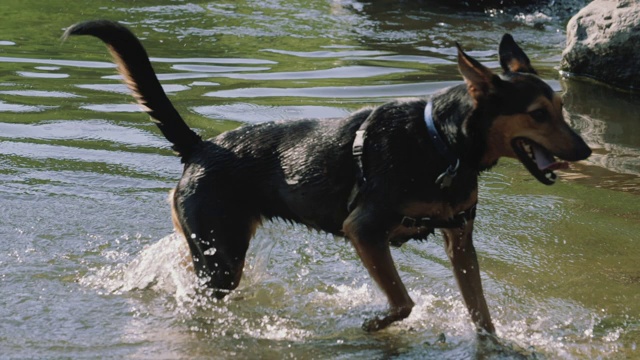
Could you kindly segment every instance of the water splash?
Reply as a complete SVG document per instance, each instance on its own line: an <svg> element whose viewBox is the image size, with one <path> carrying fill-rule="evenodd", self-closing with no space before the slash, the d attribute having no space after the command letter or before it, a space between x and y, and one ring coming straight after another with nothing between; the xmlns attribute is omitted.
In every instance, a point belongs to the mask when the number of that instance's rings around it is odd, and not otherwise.
<svg viewBox="0 0 640 360"><path fill-rule="evenodd" d="M178 304L195 296L198 282L192 267L191 259L187 245L181 237L174 233L163 238L156 243L145 248L134 260L127 264L108 265L84 276L79 282L84 285L95 288L101 288L111 293L120 294L140 290L152 290L159 293L172 294Z"/></svg>
<svg viewBox="0 0 640 360"><path fill-rule="evenodd" d="M251 245L241 286L223 300L215 300L194 274L187 245L179 235L172 234L145 248L132 260L126 263L127 256L104 252L104 256L124 264L109 265L85 275L80 281L83 285L104 290L111 294L138 297L142 294L146 301L135 305L137 314L153 313L158 318L172 316L175 326L198 336L201 341L216 341L217 345L232 352L238 346L249 348L266 343L299 347L292 353L305 354L305 346L316 350L321 343L327 342L336 347L348 347L351 354L384 353L381 342L392 348L404 348L408 357L438 356L444 358L473 357L484 351L501 358L538 358L546 356L564 359L617 354L621 351L619 339L623 330L618 326L602 327L606 317L574 303L561 299L530 298L490 279L486 284L501 345L487 348L477 347L476 333L456 287L435 284L440 280L423 276L404 276L416 306L407 319L377 334L368 334L360 330L362 322L387 308L386 298L373 284L348 245L324 235L306 231L300 226L283 223L270 223L259 230ZM412 244L405 250L396 254L399 265L432 261L421 252L412 250L419 244ZM137 334L146 333L144 321L132 320Z"/></svg>

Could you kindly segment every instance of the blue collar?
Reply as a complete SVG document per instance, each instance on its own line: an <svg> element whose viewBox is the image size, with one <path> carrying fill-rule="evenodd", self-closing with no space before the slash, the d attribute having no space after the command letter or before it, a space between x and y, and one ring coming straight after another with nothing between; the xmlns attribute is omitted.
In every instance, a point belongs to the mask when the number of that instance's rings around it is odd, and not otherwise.
<svg viewBox="0 0 640 360"><path fill-rule="evenodd" d="M435 125L432 113L433 111L433 105L432 101L428 101L425 110L424 116L429 136L434 146L440 154L446 158L449 163L448 168L442 173L438 177L435 182L437 184L442 188L449 187L453 179L457 174L460 163L459 159L452 153L447 145L440 135Z"/></svg>

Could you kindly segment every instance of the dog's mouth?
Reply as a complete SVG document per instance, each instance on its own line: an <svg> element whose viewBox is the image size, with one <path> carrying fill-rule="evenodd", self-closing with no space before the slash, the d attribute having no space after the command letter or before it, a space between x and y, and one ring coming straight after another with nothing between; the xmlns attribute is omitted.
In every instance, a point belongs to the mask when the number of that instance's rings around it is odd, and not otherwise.
<svg viewBox="0 0 640 360"><path fill-rule="evenodd" d="M520 137L512 140L512 146L519 159L529 171L537 180L546 185L551 185L555 183L557 177L553 170L568 168L568 162L564 161L557 161L552 153L542 146L531 140Z"/></svg>

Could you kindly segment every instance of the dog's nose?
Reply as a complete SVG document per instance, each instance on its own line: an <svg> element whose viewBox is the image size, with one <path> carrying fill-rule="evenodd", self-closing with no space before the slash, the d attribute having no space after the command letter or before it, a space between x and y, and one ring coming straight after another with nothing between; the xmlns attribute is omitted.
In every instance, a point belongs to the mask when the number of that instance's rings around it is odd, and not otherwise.
<svg viewBox="0 0 640 360"><path fill-rule="evenodd" d="M566 161L578 161L586 159L593 153L591 149L582 138L582 137L575 132L571 131L571 135L570 139L571 143L571 147L567 148L565 152L557 154L557 156Z"/></svg>
<svg viewBox="0 0 640 360"><path fill-rule="evenodd" d="M570 161L578 161L586 159L593 153L591 149L580 137L576 137L578 138L574 142L573 150L566 154L568 156L560 156L563 160Z"/></svg>
<svg viewBox="0 0 640 360"><path fill-rule="evenodd" d="M592 153L592 149L587 145L585 143L585 146L581 153L578 156L580 161L588 158Z"/></svg>

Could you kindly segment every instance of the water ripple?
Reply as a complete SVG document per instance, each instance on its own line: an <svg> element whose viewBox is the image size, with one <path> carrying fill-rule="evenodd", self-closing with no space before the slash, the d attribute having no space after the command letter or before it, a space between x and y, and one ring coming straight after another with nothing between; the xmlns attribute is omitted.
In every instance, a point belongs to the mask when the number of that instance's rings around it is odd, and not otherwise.
<svg viewBox="0 0 640 360"><path fill-rule="evenodd" d="M306 118L327 118L342 117L349 114L348 110L339 108L324 106L263 106L247 103L237 103L233 104L212 106L201 106L193 107L192 110L199 114L211 118L237 121L242 122L255 123L287 119Z"/></svg>
<svg viewBox="0 0 640 360"><path fill-rule="evenodd" d="M97 112L114 113L129 113L140 112L142 111L141 107L137 104L90 104L88 105L84 105L80 106L80 108Z"/></svg>
<svg viewBox="0 0 640 360"><path fill-rule="evenodd" d="M59 91L54 91L32 90L7 90L5 91L0 91L0 94L18 96L32 97L47 98L79 98L85 96L78 95L71 93Z"/></svg>
<svg viewBox="0 0 640 360"><path fill-rule="evenodd" d="M0 100L0 112L28 113L29 112L39 112L51 109L57 108L57 106L32 105L12 104L8 103L4 101Z"/></svg>
<svg viewBox="0 0 640 360"><path fill-rule="evenodd" d="M336 68L320 70L288 72L278 72L255 74L222 74L223 77L251 80L280 80L313 79L346 78L367 78L379 76L403 73L411 72L416 70L410 69L390 68L367 66L346 66Z"/></svg>
<svg viewBox="0 0 640 360"><path fill-rule="evenodd" d="M53 79L68 78L70 74L60 73L57 74L55 73L31 72L23 71L18 71L17 74L23 77L30 78L46 78Z"/></svg>
<svg viewBox="0 0 640 360"><path fill-rule="evenodd" d="M151 154L102 150L77 148L77 147L42 144L27 143L8 141L4 141L0 143L0 154L5 155L17 156L32 159L50 159L99 163L120 166L133 170L137 173L144 173L172 177L177 178L180 174L179 170L168 166L168 165L177 163L175 157Z"/></svg>
<svg viewBox="0 0 640 360"><path fill-rule="evenodd" d="M76 87L83 89L87 89L108 92L123 94L129 94L130 92L126 85L122 84L77 84ZM169 84L163 84L162 86L166 93L170 93L188 90L191 88L185 85Z"/></svg>
<svg viewBox="0 0 640 360"><path fill-rule="evenodd" d="M166 63L178 64L176 63L203 63L226 64L254 64L258 65L267 64L277 64L276 61L248 58L195 58L191 57L183 58L168 58L152 57L151 60L153 62Z"/></svg>
<svg viewBox="0 0 640 360"><path fill-rule="evenodd" d="M390 52L383 51L359 50L327 51L329 50L304 52L298 51L292 51L273 49L263 49L263 51L292 56L310 58L334 58L357 57L363 57L380 56L390 54Z"/></svg>
<svg viewBox="0 0 640 360"><path fill-rule="evenodd" d="M19 57L0 57L0 62L11 63L31 63L40 64L55 65L72 67L87 68L114 68L117 66L110 62L84 61L71 60L49 59L21 58Z"/></svg>
<svg viewBox="0 0 640 360"><path fill-rule="evenodd" d="M305 97L328 98L376 98L393 97L422 96L431 94L445 87L461 84L460 82L448 81L443 81L439 82L411 83L388 85L360 86L354 87L323 87L301 88L250 88L215 91L204 94L204 96L227 98L246 98L269 97Z"/></svg>
<svg viewBox="0 0 640 360"><path fill-rule="evenodd" d="M51 121L35 124L0 123L0 138L15 139L33 139L46 140L77 139L107 141L115 143L137 146L164 147L168 144L157 136L153 135L149 132L144 131L131 127L121 126L102 120L87 120L77 121L67 120L65 121Z"/></svg>
<svg viewBox="0 0 640 360"><path fill-rule="evenodd" d="M204 65L185 64L187 65L173 65L172 68L178 70L182 70L195 72L217 73L222 72L234 72L257 71L262 71L269 70L269 67L248 67L226 66Z"/></svg>

